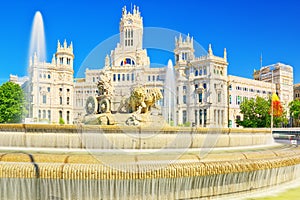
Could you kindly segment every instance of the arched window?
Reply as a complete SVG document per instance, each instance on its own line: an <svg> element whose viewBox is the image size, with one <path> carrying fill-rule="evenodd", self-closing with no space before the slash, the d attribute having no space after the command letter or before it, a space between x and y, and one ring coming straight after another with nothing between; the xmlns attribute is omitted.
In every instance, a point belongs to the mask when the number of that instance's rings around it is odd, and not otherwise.
<svg viewBox="0 0 300 200"><path fill-rule="evenodd" d="M121 61L120 66L129 65L135 65L135 61L130 58L125 58Z"/></svg>
<svg viewBox="0 0 300 200"><path fill-rule="evenodd" d="M195 76L198 76L198 70L195 71Z"/></svg>

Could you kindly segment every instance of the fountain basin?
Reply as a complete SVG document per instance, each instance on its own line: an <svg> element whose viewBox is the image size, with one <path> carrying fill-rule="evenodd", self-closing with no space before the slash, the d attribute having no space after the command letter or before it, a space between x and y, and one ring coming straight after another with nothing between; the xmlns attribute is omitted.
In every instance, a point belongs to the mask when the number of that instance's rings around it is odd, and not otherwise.
<svg viewBox="0 0 300 200"><path fill-rule="evenodd" d="M208 154L205 158L201 159L197 154L184 154L179 156L177 160L169 160L167 163L150 155L125 155L94 155L62 154L52 155L40 153L31 154L21 153L0 153L0 181L2 186L0 192L2 199L11 199L14 195L19 199L36 199L42 196L48 199L153 199L166 199L208 198L232 195L248 195L252 192L265 190L296 179L300 171L300 148L286 149L278 148L271 150L261 150L257 152L224 152L220 158L219 153ZM107 163L107 157L116 162ZM15 186L9 189L11 185Z"/></svg>
<svg viewBox="0 0 300 200"><path fill-rule="evenodd" d="M189 199L194 198L201 199L227 197L233 196L242 198L255 192L268 190L296 180L300 170L300 149L292 146L274 145L271 133L266 129L218 129L171 127L164 127L156 130L151 128L112 126L43 125L29 124L9 125L0 125L1 146L0 151L0 199ZM255 149L254 145L259 145Z"/></svg>
<svg viewBox="0 0 300 200"><path fill-rule="evenodd" d="M43 125L29 124L7 125L0 125L0 146L5 147L25 147L48 148L73 148L78 149L82 148L95 149L150 149L173 148L202 148L207 146L216 148L219 147L237 147L242 146L265 145L273 143L273 138L269 129L231 129L227 128L221 129L197 128L173 127L163 127L159 129L123 126L90 126L86 125L82 126L72 125Z"/></svg>

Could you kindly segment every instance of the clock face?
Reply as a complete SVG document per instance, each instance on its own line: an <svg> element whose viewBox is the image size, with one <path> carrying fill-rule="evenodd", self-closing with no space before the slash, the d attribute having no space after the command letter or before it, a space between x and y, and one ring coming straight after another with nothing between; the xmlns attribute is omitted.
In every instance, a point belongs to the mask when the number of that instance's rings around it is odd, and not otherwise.
<svg viewBox="0 0 300 200"><path fill-rule="evenodd" d="M128 24L132 24L133 21L130 19L128 20L127 21Z"/></svg>

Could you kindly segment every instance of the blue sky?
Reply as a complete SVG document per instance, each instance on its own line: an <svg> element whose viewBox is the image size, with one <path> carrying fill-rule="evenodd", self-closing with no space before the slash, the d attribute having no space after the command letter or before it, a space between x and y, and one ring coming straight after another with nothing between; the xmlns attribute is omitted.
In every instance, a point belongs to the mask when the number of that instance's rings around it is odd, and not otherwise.
<svg viewBox="0 0 300 200"><path fill-rule="evenodd" d="M47 61L51 61L52 55L56 51L57 39L73 41L75 58L74 65L75 75L81 66L84 60L93 49L100 43L119 32L119 22L121 15L121 9L125 4L129 10L132 3L139 6L143 16L145 27L159 27L171 29L185 34L190 33L206 50L210 42L213 47L214 54L222 56L224 47L227 48L229 66L228 74L251 78L254 67L258 69L260 65L260 55L263 54L263 65L280 62L294 66L294 83L300 82L300 11L300 2L293 0L280 1L276 0L214 0L206 1L198 0L182 1L160 0L113 0L109 1L91 0L13 0L0 2L0 24L1 28L0 47L1 54L0 65L0 82L7 81L10 74L26 75L30 35L33 18L36 11L41 11L44 20L47 48ZM163 56L150 59L155 62Z"/></svg>

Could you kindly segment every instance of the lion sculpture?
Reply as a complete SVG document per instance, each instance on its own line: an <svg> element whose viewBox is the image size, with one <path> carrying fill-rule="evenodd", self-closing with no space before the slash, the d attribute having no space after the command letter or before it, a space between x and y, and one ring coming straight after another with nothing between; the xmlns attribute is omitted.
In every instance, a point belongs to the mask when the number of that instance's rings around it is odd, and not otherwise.
<svg viewBox="0 0 300 200"><path fill-rule="evenodd" d="M134 112L146 113L151 110L151 107L155 106L155 103L159 100L163 98L161 91L157 88L152 88L147 90L143 87L137 87L132 90L131 95L130 97L124 100L120 103L119 112L120 112L124 107L126 111L131 113Z"/></svg>

